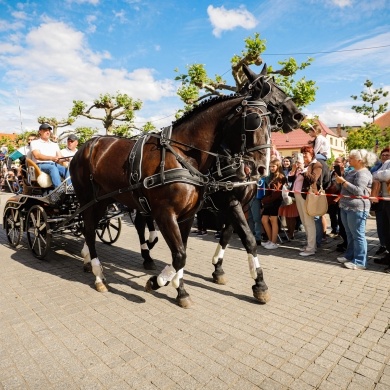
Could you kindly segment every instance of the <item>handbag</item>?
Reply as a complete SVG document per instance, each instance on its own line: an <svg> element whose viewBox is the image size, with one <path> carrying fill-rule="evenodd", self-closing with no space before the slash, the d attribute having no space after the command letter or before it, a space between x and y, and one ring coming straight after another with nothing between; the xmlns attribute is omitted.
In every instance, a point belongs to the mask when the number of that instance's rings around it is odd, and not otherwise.
<svg viewBox="0 0 390 390"><path fill-rule="evenodd" d="M332 181L332 183L326 188L325 193L331 195L340 195L341 189L341 187L337 185L338 184L334 181ZM326 196L328 202L328 206L338 203L336 201L336 199L339 197L335 196Z"/></svg>
<svg viewBox="0 0 390 390"><path fill-rule="evenodd" d="M309 216L322 216L326 214L328 210L328 204L327 197L324 190L321 188L317 193L310 187L309 191L306 197L305 205L306 207L306 211Z"/></svg>
<svg viewBox="0 0 390 390"><path fill-rule="evenodd" d="M294 199L290 196L289 195L289 190L286 184L284 184L282 188L282 196L283 200L282 202L282 206L288 206L292 204Z"/></svg>

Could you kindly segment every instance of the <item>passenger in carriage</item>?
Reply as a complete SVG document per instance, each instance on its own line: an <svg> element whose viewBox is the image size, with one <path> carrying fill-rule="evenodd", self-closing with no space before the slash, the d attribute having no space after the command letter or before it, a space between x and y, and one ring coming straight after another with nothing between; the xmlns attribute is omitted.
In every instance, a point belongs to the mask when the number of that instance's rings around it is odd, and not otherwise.
<svg viewBox="0 0 390 390"><path fill-rule="evenodd" d="M35 140L31 142L32 159L39 167L42 171L50 175L54 187L57 188L62 183L61 178L66 178L67 169L61 165L59 159L63 157L59 148L58 144L50 140L52 128L49 124L43 123L39 128L39 139Z"/></svg>
<svg viewBox="0 0 390 390"><path fill-rule="evenodd" d="M78 149L77 150L78 142L78 137L74 134L70 134L67 138L67 147L63 149L61 149L61 153L63 157L70 157L61 161L63 161L62 165L68 168L70 162L72 158L76 153Z"/></svg>

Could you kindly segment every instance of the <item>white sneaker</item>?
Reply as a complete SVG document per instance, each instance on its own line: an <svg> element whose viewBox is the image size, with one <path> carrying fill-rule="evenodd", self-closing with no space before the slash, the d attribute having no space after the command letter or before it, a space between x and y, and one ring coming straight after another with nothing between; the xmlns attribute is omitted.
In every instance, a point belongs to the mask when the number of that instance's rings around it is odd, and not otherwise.
<svg viewBox="0 0 390 390"><path fill-rule="evenodd" d="M346 263L350 261L344 257L337 257L337 261L340 263Z"/></svg>
<svg viewBox="0 0 390 390"><path fill-rule="evenodd" d="M358 265L352 262L348 261L344 263L343 262L344 267L349 268L347 269L358 270L364 270L367 268L361 265Z"/></svg>
<svg viewBox="0 0 390 390"><path fill-rule="evenodd" d="M315 251L309 251L305 250L305 251L299 253L300 256L305 256L303 257L315 255Z"/></svg>
<svg viewBox="0 0 390 390"><path fill-rule="evenodd" d="M261 246L265 247L266 246L271 243L273 242L270 241L266 241L268 242L261 242Z"/></svg>
<svg viewBox="0 0 390 390"><path fill-rule="evenodd" d="M279 245L275 243L271 242L268 243L268 244L263 247L266 249L275 249L279 248Z"/></svg>

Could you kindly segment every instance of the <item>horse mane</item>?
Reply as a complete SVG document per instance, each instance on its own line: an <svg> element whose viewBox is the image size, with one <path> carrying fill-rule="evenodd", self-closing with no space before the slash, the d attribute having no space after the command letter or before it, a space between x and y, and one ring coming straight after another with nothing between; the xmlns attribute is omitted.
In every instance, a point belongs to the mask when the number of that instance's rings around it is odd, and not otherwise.
<svg viewBox="0 0 390 390"><path fill-rule="evenodd" d="M191 110L186 112L179 118L176 121L172 122L172 125L177 125L187 120L200 111L213 105L220 102L229 100L242 96L244 96L240 94L236 93L235 94L214 96L202 101L199 105L197 105Z"/></svg>

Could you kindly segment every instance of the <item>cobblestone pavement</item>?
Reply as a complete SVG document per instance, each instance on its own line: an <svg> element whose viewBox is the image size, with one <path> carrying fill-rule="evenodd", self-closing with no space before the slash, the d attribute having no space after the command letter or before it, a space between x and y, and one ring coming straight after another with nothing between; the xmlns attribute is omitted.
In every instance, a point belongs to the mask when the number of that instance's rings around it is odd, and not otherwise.
<svg viewBox="0 0 390 390"><path fill-rule="evenodd" d="M344 269L337 262L336 239L330 239L313 257L303 258L298 255L304 236L301 232L293 242L285 242L276 250L259 249L259 255L272 300L264 306L253 300L245 250L235 236L225 257L228 285L222 286L213 284L211 259L217 245L213 233L201 237L191 236L188 245L188 261L185 273L186 288L195 304L186 311L175 304L176 291L170 285L153 294L144 293L145 283L153 272L143 271L136 232L129 219L125 219L121 237L112 247L99 242L98 249L111 292L103 294L94 290L92 275L83 273L80 253L82 242L81 238L65 235L54 240L46 261L38 260L30 253L25 235L17 251L8 245L4 230L0 229L2 275L0 297L0 389L262 389L369 389L384 390L390 388L390 300L389 296L390 276L382 272L384 267L373 264L373 255L378 247L375 231L375 220L371 217L368 222L369 269L365 271ZM170 260L170 252L161 238L152 252L160 271ZM0 197L1 213L8 196L3 193Z"/></svg>

